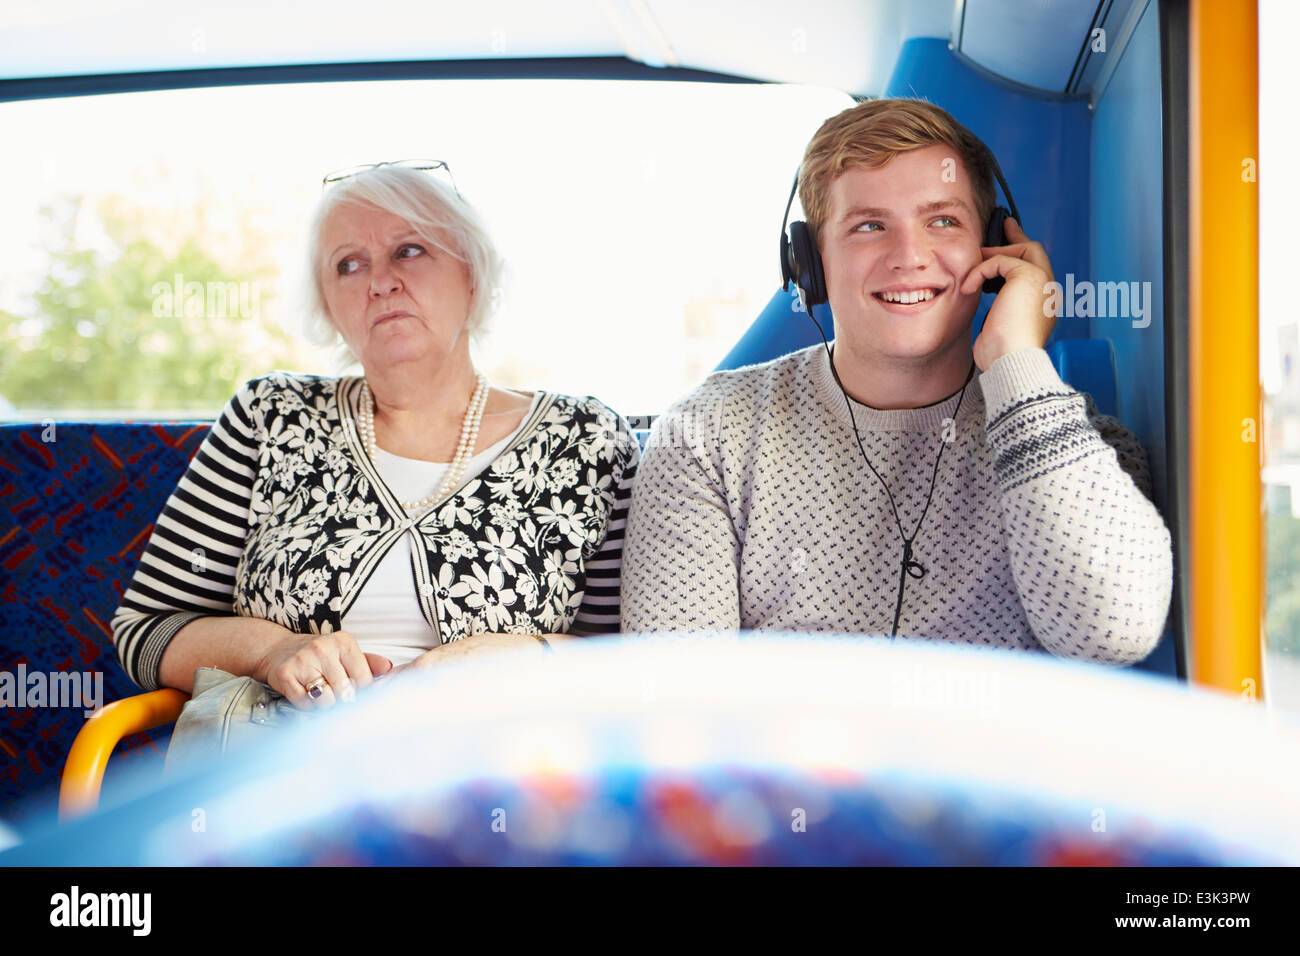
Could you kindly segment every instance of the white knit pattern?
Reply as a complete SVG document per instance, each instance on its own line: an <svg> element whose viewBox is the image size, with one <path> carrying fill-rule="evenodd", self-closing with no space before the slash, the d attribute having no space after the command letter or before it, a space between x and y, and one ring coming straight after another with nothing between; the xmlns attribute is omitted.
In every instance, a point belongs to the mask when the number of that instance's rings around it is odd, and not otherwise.
<svg viewBox="0 0 1300 956"><path fill-rule="evenodd" d="M886 411L853 403L867 456L893 493L905 533L911 534L921 514L945 427L948 437L928 513L912 548L926 575L906 582L898 635L1046 651L1068 657L1128 665L1151 652L1164 630L1173 583L1169 530L1150 500L1150 476L1140 442L1116 420L1097 414L1089 398L1063 384L1043 349L1030 349L1004 356L968 384L955 422L958 394L926 408ZM863 462L822 345L760 365L713 375L656 422L634 487L623 564L622 626L625 631L754 629L889 634L898 593L902 544L885 491Z"/></svg>

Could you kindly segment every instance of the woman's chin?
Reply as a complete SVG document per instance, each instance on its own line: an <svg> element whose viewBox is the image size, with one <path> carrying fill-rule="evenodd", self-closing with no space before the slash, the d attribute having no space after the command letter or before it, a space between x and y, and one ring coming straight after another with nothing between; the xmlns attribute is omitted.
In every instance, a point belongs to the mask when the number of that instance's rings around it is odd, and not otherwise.
<svg viewBox="0 0 1300 956"><path fill-rule="evenodd" d="M369 350L363 359L363 364L369 369L392 369L407 365L419 365L432 368L440 365L446 357L445 350L434 348L427 342L403 341L394 341L376 349Z"/></svg>

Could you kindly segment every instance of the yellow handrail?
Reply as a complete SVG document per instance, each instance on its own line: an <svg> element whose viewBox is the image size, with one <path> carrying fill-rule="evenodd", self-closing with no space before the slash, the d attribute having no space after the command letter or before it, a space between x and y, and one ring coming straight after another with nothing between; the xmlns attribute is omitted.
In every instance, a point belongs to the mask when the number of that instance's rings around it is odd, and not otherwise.
<svg viewBox="0 0 1300 956"><path fill-rule="evenodd" d="M166 688L117 701L108 705L87 721L76 737L65 764L59 793L59 816L63 821L90 813L97 808L103 778L109 758L118 742L131 733L141 732L174 722L190 696L178 690Z"/></svg>
<svg viewBox="0 0 1300 956"><path fill-rule="evenodd" d="M1189 317L1190 677L1196 683L1240 694L1249 691L1262 700L1261 635L1263 564L1261 541L1258 244L1258 12L1255 0L1193 0L1189 11L1189 119L1190 313Z"/></svg>

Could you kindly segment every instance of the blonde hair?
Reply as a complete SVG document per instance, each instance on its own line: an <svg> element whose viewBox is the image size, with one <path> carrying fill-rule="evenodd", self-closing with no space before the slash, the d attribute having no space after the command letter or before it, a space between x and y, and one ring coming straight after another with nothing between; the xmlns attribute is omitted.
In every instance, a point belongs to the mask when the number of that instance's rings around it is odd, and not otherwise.
<svg viewBox="0 0 1300 956"><path fill-rule="evenodd" d="M504 264L477 212L448 184L423 170L394 165L384 165L363 171L327 189L315 209L309 229L307 274L305 285L305 331L314 344L335 348L335 360L341 368L357 361L329 315L321 282L322 229L329 216L342 205L370 206L404 219L422 240L468 266L471 290L468 330L475 339L481 336L499 297Z"/></svg>
<svg viewBox="0 0 1300 956"><path fill-rule="evenodd" d="M980 140L943 109L921 99L889 98L866 101L847 109L825 121L808 144L800 167L799 196L813 238L820 243L821 231L829 214L829 193L831 185L846 169L854 167L879 168L899 153L941 144L954 148L970 177L973 196L982 234L995 203L992 156Z"/></svg>

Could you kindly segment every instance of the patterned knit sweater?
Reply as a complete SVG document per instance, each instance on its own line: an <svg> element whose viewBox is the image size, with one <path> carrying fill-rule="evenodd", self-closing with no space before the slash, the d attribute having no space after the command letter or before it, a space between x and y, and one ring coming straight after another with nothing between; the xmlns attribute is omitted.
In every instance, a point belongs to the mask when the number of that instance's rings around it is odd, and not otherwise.
<svg viewBox="0 0 1300 956"><path fill-rule="evenodd" d="M921 517L941 442L946 441L929 510L912 546L924 573L905 580L898 636L1042 650L1067 657L1121 664L1138 662L1154 648L1164 630L1172 589L1171 535L1150 499L1150 476L1141 444L1116 419L1098 415L1090 398L1064 385L1043 349L1027 349L1001 357L957 394L921 409L881 410L854 402L853 411L868 459L894 495L903 530L910 535ZM861 459L846 404L821 344L764 364L714 374L657 421L641 462L628 520L622 579L622 626L625 631L751 629L889 634L894 624L904 545L885 490Z"/></svg>

